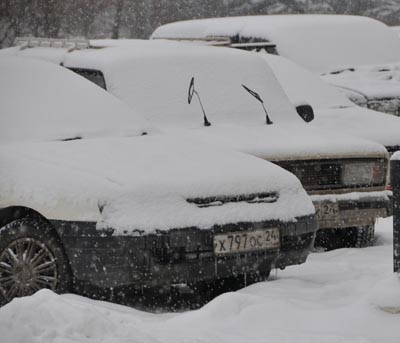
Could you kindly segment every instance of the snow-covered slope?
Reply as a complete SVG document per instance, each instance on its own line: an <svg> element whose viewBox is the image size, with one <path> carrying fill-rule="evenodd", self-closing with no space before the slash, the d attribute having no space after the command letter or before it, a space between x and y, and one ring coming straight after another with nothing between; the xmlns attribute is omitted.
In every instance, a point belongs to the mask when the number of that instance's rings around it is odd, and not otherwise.
<svg viewBox="0 0 400 343"><path fill-rule="evenodd" d="M223 294L199 310L182 313L151 314L130 308L71 295L59 296L44 289L33 296L14 300L0 310L0 333L2 343L98 343L102 342L113 343L144 342L148 343L165 342L181 343L185 342L212 343L272 342L279 343L295 342L302 343L399 343L399 314L391 314L381 309L400 309L400 280L392 271L392 257L391 218L378 222L376 246L363 249L342 249L326 253L310 254L308 262L300 267L286 269L271 277L269 281L256 284L234 293Z"/></svg>

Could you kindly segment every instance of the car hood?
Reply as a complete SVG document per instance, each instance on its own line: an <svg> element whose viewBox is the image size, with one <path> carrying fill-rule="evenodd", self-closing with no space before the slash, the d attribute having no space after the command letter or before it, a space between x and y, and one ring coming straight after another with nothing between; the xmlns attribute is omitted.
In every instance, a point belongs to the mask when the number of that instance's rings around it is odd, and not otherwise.
<svg viewBox="0 0 400 343"><path fill-rule="evenodd" d="M50 219L97 221L99 227L113 227L116 233L147 232L187 227L209 228L217 224L271 220L293 221L297 217L314 213L314 207L296 177L277 166L254 157L219 149L195 142L187 136L185 141L168 135L155 135L129 138L92 139L75 141L4 145L0 147L0 158L2 165L0 172L0 206L21 205L31 207ZM218 197L224 196L228 198L259 193L278 193L278 199L269 203L252 203L232 201L220 206L200 208L193 203L189 203L187 199Z"/></svg>
<svg viewBox="0 0 400 343"><path fill-rule="evenodd" d="M357 95L365 97L366 100L378 100L396 98L400 98L400 63L391 64L351 67L321 75L324 80L333 85L342 89L346 93L345 91L357 93L349 95L355 96Z"/></svg>
<svg viewBox="0 0 400 343"><path fill-rule="evenodd" d="M216 125L206 128L187 130L170 130L173 134L183 136L182 140L188 137L193 137L216 146L220 146L236 150L269 160L275 161L284 160L296 160L330 158L359 158L379 156L380 157L385 156L386 152L385 148L380 144L363 139L342 134L329 130L325 130L305 124L297 123L298 124L251 126L225 125Z"/></svg>
<svg viewBox="0 0 400 343"><path fill-rule="evenodd" d="M354 105L354 107L330 109L318 109L316 119L310 124L322 128L330 129L338 132L342 132L351 135L368 139L388 147L393 146L400 146L400 118L383 113L374 111L360 107Z"/></svg>

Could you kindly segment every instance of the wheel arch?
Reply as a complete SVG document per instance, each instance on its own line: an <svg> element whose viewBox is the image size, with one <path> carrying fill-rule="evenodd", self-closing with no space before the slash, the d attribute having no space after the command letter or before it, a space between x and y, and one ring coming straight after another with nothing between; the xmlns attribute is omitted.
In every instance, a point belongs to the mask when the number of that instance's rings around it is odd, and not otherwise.
<svg viewBox="0 0 400 343"><path fill-rule="evenodd" d="M44 221L48 224L56 231L47 218L35 210L31 208L23 206L11 206L4 208L0 208L0 228L5 226L13 221L25 218L36 219L41 220L39 221Z"/></svg>

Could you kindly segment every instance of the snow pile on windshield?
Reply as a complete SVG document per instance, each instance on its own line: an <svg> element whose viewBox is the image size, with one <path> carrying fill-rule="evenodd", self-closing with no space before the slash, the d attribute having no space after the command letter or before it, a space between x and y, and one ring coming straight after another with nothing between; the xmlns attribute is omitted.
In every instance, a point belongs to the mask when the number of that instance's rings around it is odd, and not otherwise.
<svg viewBox="0 0 400 343"><path fill-rule="evenodd" d="M226 36L233 37L237 35L241 38L252 38L266 40L276 44L278 53L312 70L320 73L343 67L352 67L361 65L389 63L400 60L400 43L397 34L383 23L366 17L330 15L271 15L267 16L255 16L206 19L173 23L162 26L155 30L152 36L154 38L204 38L210 36Z"/></svg>
<svg viewBox="0 0 400 343"><path fill-rule="evenodd" d="M0 158L2 165L0 172L0 206L20 205L34 208L48 218L99 222L99 227L113 227L116 234L131 233L135 230L149 232L187 227L210 228L214 225L243 222L270 220L294 221L296 217L314 213L314 207L298 180L291 174L273 164L251 156L227 151L196 142L188 137L185 141L170 135L150 135L138 137L81 140L65 142L54 142L8 145L0 148ZM276 202L252 204L244 202L233 202L220 206L200 208L186 200L190 198L203 198L215 196L231 196L256 194L274 192L280 196ZM99 208L103 207L101 215Z"/></svg>
<svg viewBox="0 0 400 343"><path fill-rule="evenodd" d="M223 294L198 310L181 313L149 313L131 308L72 295L57 295L48 290L42 290L32 296L14 300L0 309L0 333L3 343L83 343L96 342L119 343L144 342L185 343L189 342L206 343L223 343L264 342L269 341L277 343L361 343L372 342L399 343L399 314L391 314L385 311L400 309L400 279L392 271L392 222L390 217L378 223L376 246L363 249L341 249L325 253L318 253L310 255L306 264L281 271L269 281L256 284L239 291Z"/></svg>
<svg viewBox="0 0 400 343"><path fill-rule="evenodd" d="M35 140L39 141L71 139L79 137L107 136L114 135L125 136L139 135L150 126L132 110L120 101L103 90L62 67L41 61L16 57L0 56L0 99L1 107L0 128L0 143L24 140Z"/></svg>
<svg viewBox="0 0 400 343"><path fill-rule="evenodd" d="M108 91L129 104L132 108L145 114L147 119L162 126L199 127L203 125L203 113L195 93L191 104L188 104L188 91L191 78L194 77L195 90L198 92L210 123L245 123L261 124L265 123L265 114L260 103L243 88L243 84L260 94L265 102L268 111L276 122L289 121L302 121L296 114L294 108L289 102L271 70L258 55L230 49L188 45L174 42L152 41L132 41L130 46L75 51L65 56L64 66L99 70L104 73Z"/></svg>

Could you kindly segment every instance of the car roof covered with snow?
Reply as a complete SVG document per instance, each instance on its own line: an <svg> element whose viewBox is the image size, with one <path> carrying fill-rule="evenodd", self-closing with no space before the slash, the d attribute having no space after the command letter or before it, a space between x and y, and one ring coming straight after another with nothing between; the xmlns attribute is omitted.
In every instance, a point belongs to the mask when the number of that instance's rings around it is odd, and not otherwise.
<svg viewBox="0 0 400 343"><path fill-rule="evenodd" d="M383 64L400 60L400 42L396 33L384 24L376 20L365 17L341 15L263 15L253 16L216 18L193 20L172 23L161 26L154 31L151 38L186 39L203 39L209 37L235 37L240 40L260 41L268 41L276 45L277 52L281 55L287 57L311 70L321 73L340 68L364 65Z"/></svg>
<svg viewBox="0 0 400 343"><path fill-rule="evenodd" d="M342 132L372 140L388 146L400 146L400 118L388 115L357 106L352 102L342 93L337 89L325 82L318 76L289 60L283 57L266 54L262 54L274 72L289 98L292 103L308 103L313 107L315 114L315 119L309 124L321 128L334 130L336 132ZM306 83L307 87L303 87Z"/></svg>
<svg viewBox="0 0 400 343"><path fill-rule="evenodd" d="M4 137L0 145L0 207L15 205L33 208L49 219L97 221L100 227L111 227L120 233L135 230L147 232L166 229L188 227L208 228L220 224L269 220L293 221L298 216L312 214L314 209L310 200L299 182L293 175L274 165L257 158L201 144L188 137L185 142L171 135L165 135L159 132L140 136L140 130L133 135L121 136L119 130L126 130L129 123L121 119L129 112L119 101L96 86L66 70L46 62L16 58L1 57L0 62L1 73L8 71L6 85L15 91L0 92L1 102L9 112L1 110L0 136ZM187 200L195 198L220 197L236 199L240 196L253 194L270 200L251 204L245 201L232 201L220 206L200 208ZM83 92L92 100L97 100L92 105L79 102L79 92ZM8 134L7 120L13 120L13 115L21 122L12 126L14 134ZM86 134L84 129L90 127L90 119L96 130L96 135ZM18 95L19 102L12 107L8 97ZM78 133L82 135L81 139L62 140ZM116 135L99 129L118 129ZM45 94L52 96L44 106ZM102 105L104 112L99 110L96 105ZM20 106L25 100L30 106ZM21 130L26 136L18 134L17 129ZM34 76L35 82L27 81ZM74 112L67 111L63 105Z"/></svg>

